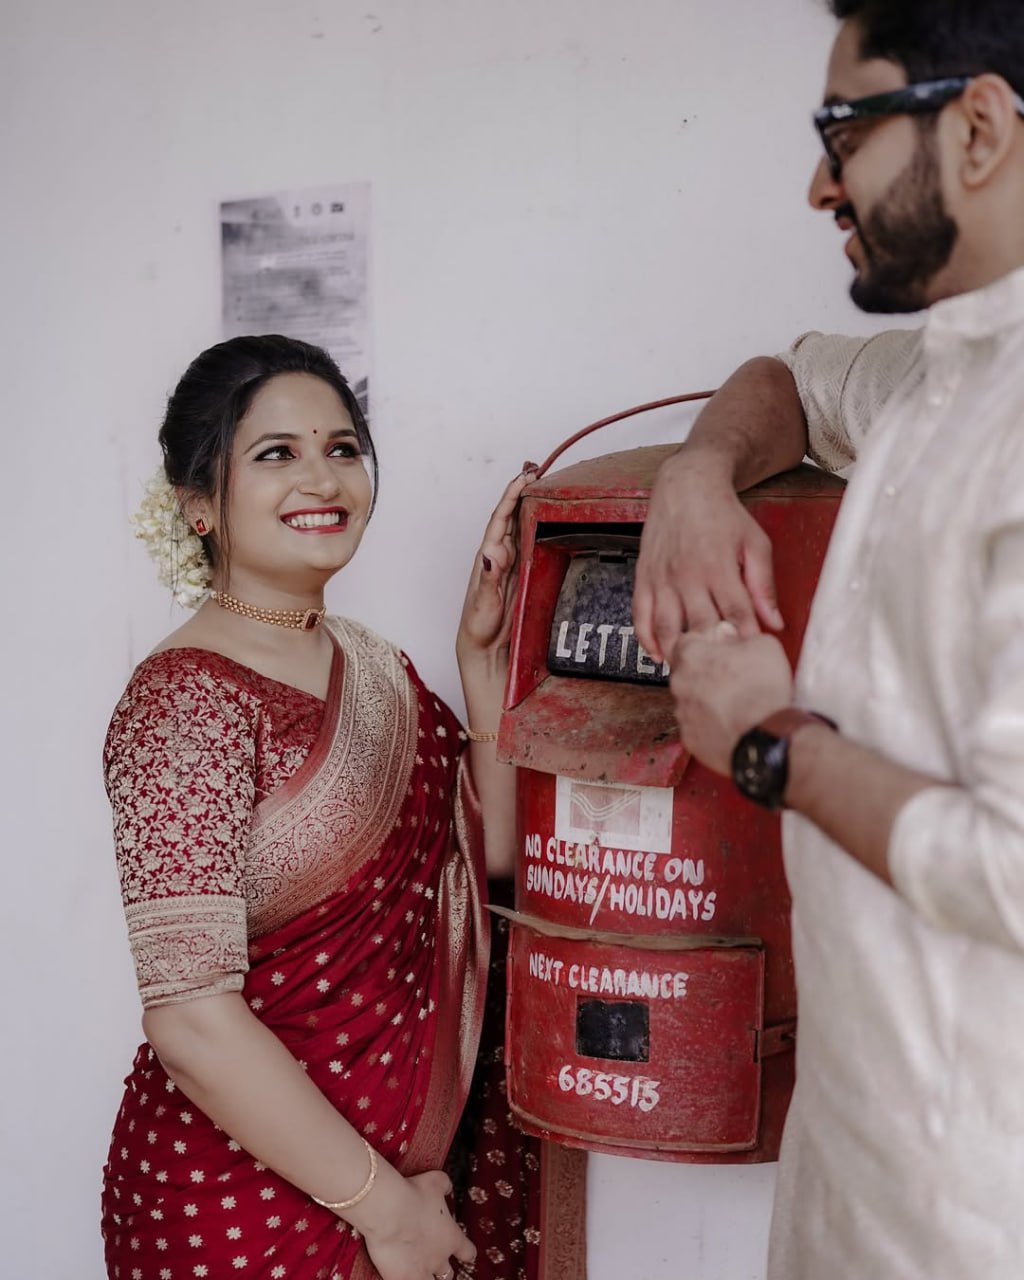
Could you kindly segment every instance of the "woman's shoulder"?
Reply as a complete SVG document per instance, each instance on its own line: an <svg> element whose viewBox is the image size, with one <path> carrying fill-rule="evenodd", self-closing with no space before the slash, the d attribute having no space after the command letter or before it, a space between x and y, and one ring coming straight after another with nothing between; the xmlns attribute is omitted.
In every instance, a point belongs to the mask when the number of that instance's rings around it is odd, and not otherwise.
<svg viewBox="0 0 1024 1280"><path fill-rule="evenodd" d="M400 668L413 687L425 693L430 693L410 657L404 649L364 624L346 617L330 615L327 622L344 651L359 657L361 662L368 662L394 678Z"/></svg>
<svg viewBox="0 0 1024 1280"><path fill-rule="evenodd" d="M169 700L189 699L201 695L211 698L235 701L244 690L248 675L256 675L237 661L217 651L193 646L157 648L137 664L130 678L124 694L146 699Z"/></svg>
<svg viewBox="0 0 1024 1280"><path fill-rule="evenodd" d="M247 740L254 731L253 693L246 668L222 654L201 648L173 647L155 650L137 665L112 714L107 736L108 751L118 738L149 732L161 737L173 732L175 736L200 736L227 732Z"/></svg>
<svg viewBox="0 0 1024 1280"><path fill-rule="evenodd" d="M326 621L332 632L340 644L343 652L353 652L364 660L370 660L388 664L398 663L407 668L411 668L411 663L403 649L365 624L350 618L337 615L329 615Z"/></svg>
<svg viewBox="0 0 1024 1280"><path fill-rule="evenodd" d="M446 733L461 734L462 727L454 713L444 700L426 683L406 651L365 625L348 618L330 616L327 621L345 652L356 651L361 661L373 660L378 668L386 667L393 679L399 670L421 707L432 708L430 714L439 717Z"/></svg>

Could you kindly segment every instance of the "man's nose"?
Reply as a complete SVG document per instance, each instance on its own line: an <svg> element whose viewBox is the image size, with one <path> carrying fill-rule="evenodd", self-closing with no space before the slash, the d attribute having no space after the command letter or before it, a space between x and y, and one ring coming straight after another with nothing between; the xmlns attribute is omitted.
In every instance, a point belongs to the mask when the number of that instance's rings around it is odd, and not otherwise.
<svg viewBox="0 0 1024 1280"><path fill-rule="evenodd" d="M808 200L812 207L820 211L828 211L836 209L846 200L845 189L840 178L833 177L830 164L826 157L822 157L814 172L808 193Z"/></svg>

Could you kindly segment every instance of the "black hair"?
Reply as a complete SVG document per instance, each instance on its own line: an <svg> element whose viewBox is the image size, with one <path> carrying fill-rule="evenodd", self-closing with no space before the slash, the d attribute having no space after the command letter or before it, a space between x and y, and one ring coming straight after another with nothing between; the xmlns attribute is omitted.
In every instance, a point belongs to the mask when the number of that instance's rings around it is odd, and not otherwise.
<svg viewBox="0 0 1024 1280"><path fill-rule="evenodd" d="M378 463L366 417L353 390L328 352L312 344L279 335L239 336L210 347L194 359L170 396L159 436L167 481L175 488L209 497L220 489L221 549L226 525L226 509L231 450L236 430L258 391L273 377L288 373L306 373L321 379L337 392L351 418L361 449L369 460L373 489L370 513L377 499ZM202 539L207 558L214 564L219 543L208 535Z"/></svg>
<svg viewBox="0 0 1024 1280"><path fill-rule="evenodd" d="M861 55L865 58L882 58L902 65L910 83L961 75L977 75L989 72L1002 76L1018 93L1024 92L1024 4L1019 0L827 0L832 13L839 20L854 20L861 30Z"/></svg>

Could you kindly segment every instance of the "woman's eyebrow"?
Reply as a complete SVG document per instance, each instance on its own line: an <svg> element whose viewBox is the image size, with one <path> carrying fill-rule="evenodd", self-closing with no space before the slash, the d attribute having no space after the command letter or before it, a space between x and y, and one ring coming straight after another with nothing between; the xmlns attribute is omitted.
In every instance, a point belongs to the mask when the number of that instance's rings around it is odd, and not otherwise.
<svg viewBox="0 0 1024 1280"><path fill-rule="evenodd" d="M297 434L284 431L277 431L263 434L250 444L243 452L243 457L261 445L273 441L295 441L301 438ZM354 427L339 427L328 434L327 439L334 439L346 436L359 437Z"/></svg>

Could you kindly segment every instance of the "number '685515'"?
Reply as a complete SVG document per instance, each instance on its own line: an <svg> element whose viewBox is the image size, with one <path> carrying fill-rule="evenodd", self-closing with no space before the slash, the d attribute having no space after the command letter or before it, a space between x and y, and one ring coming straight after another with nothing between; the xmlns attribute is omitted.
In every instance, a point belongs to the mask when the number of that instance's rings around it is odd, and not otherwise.
<svg viewBox="0 0 1024 1280"><path fill-rule="evenodd" d="M593 1097L595 1101L608 1102L616 1106L625 1104L645 1112L653 1111L660 1099L660 1082L646 1077L629 1077L565 1064L559 1069L558 1078L559 1089L567 1093L571 1092L580 1097Z"/></svg>

